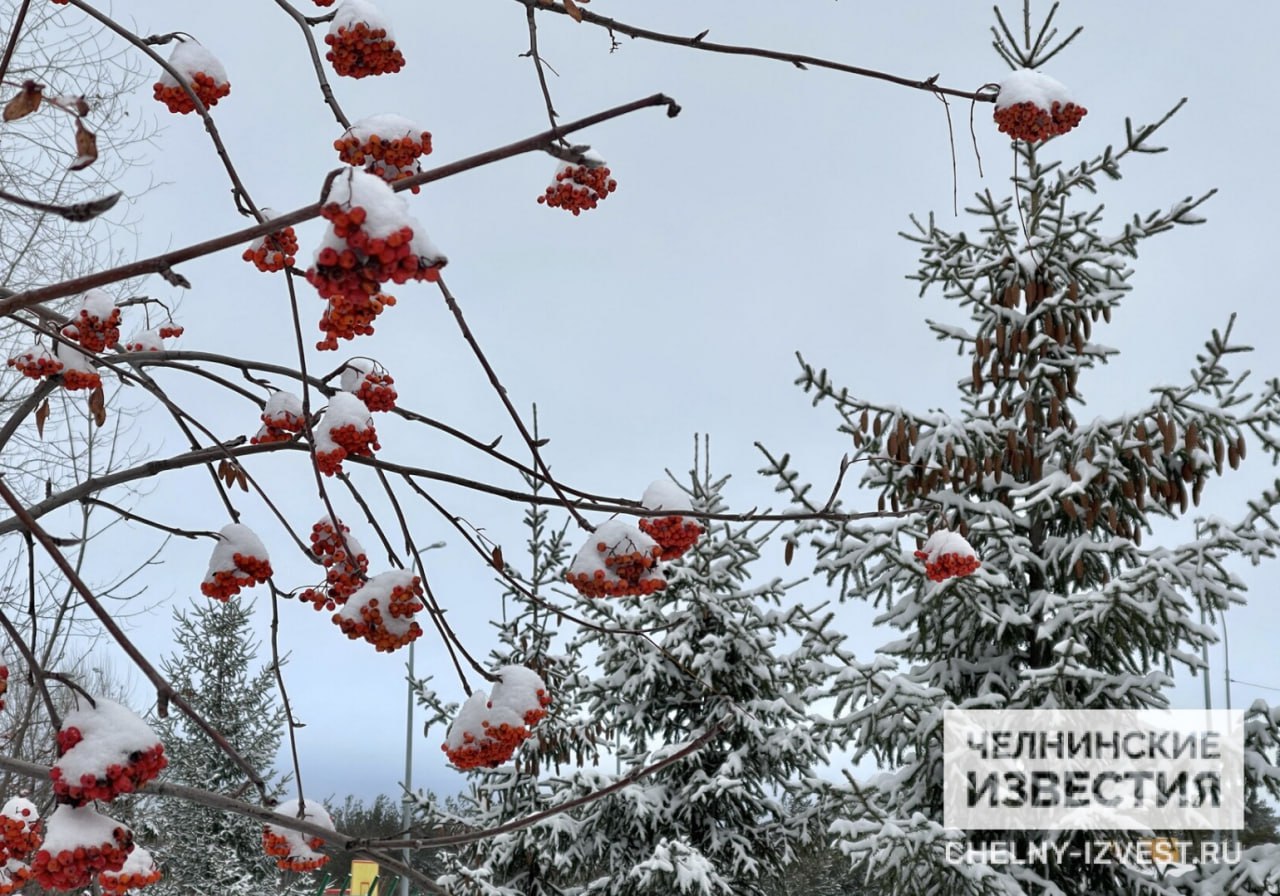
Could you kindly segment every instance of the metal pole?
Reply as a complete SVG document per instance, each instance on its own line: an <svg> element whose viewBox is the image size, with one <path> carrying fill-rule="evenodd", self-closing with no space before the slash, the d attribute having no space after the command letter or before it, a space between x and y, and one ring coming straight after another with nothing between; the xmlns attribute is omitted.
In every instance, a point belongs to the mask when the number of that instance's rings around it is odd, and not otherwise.
<svg viewBox="0 0 1280 896"><path fill-rule="evenodd" d="M412 682L414 671L414 642L410 642L407 665L408 673L406 716L405 761L404 784L405 792L402 798L402 826L407 833L411 826L412 763L413 733L413 717L414 699ZM401 876L399 890L400 896L409 896L410 883L407 876ZM402 859L406 866L411 865L411 851L407 846L403 851Z"/></svg>
<svg viewBox="0 0 1280 896"><path fill-rule="evenodd" d="M1204 692L1204 702L1206 710L1212 710L1211 687L1209 676L1209 650L1207 641L1202 644L1202 656L1205 666L1203 678ZM1201 622L1202 626L1207 625L1207 614L1203 604L1200 609Z"/></svg>

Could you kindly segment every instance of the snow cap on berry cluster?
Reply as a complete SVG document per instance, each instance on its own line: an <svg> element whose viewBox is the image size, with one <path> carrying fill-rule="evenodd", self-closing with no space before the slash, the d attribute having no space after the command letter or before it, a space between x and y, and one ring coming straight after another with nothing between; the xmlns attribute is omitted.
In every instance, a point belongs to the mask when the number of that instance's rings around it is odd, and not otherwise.
<svg viewBox="0 0 1280 896"><path fill-rule="evenodd" d="M386 40L394 40L395 36L389 21L377 8L374 4L365 0L345 0L336 11L330 25L328 33L336 36L339 29L350 31L359 23L366 25L369 31L384 31Z"/></svg>
<svg viewBox="0 0 1280 896"><path fill-rule="evenodd" d="M377 449L376 433L370 411L362 400L349 392L337 392L332 396L322 417L313 429L314 445L320 469L328 475L335 473L348 455L369 456Z"/></svg>
<svg viewBox="0 0 1280 896"><path fill-rule="evenodd" d="M948 578L966 576L977 570L980 565L977 553L961 533L948 530L935 530L928 538L922 547L913 553L915 557L924 562L926 574L932 581L942 581Z"/></svg>
<svg viewBox="0 0 1280 896"><path fill-rule="evenodd" d="M164 350L163 339L160 334L160 327L138 331L126 341L124 347L127 351L140 352L160 351Z"/></svg>
<svg viewBox="0 0 1280 896"><path fill-rule="evenodd" d="M220 529L218 542L212 553L206 575L201 586L202 592L208 596L226 600L241 589L267 580L272 573L266 548L262 541L248 526L232 523Z"/></svg>
<svg viewBox="0 0 1280 896"><path fill-rule="evenodd" d="M489 702L491 708L510 710L524 721L526 725L533 725L544 717L551 700L541 676L533 670L520 665L507 665L497 670L498 683L494 685Z"/></svg>
<svg viewBox="0 0 1280 896"><path fill-rule="evenodd" d="M683 514L692 512L692 506L689 496L675 483L669 479L661 479L653 482L647 487L641 498L641 503L644 508L655 511L663 510L676 514Z"/></svg>
<svg viewBox="0 0 1280 896"><path fill-rule="evenodd" d="M329 857L318 851L324 842L321 838L309 836L293 829L268 822L264 830L264 840L269 854L278 857L278 867L291 870L314 870L328 861ZM335 830L334 823L325 808L313 800L301 803L297 798L280 803L274 810L279 815L299 820L331 830Z"/></svg>
<svg viewBox="0 0 1280 896"><path fill-rule="evenodd" d="M79 348L67 342L58 342L55 347L56 358L62 365L63 385L69 390L86 389L94 389L101 385L101 378L93 366L87 353Z"/></svg>
<svg viewBox="0 0 1280 896"><path fill-rule="evenodd" d="M575 556L567 572L567 578L581 592L590 596L637 594L647 594L665 587L665 578L653 564L661 554L662 549L655 540L635 526L622 520L614 519L599 524L586 540ZM633 562L637 556L641 562Z"/></svg>
<svg viewBox="0 0 1280 896"><path fill-rule="evenodd" d="M278 390L271 393L266 402L262 414L264 421L272 420L291 421L296 419L300 420L303 414L303 403L301 397L293 393L282 390ZM283 423L276 422L271 425L281 426Z"/></svg>
<svg viewBox="0 0 1280 896"><path fill-rule="evenodd" d="M123 866L117 871L104 871L99 874L98 880L103 892L112 896L121 896L158 882L162 875L151 853L143 847L135 845L129 853Z"/></svg>
<svg viewBox="0 0 1280 896"><path fill-rule="evenodd" d="M1042 109L1049 110L1056 101L1064 106L1074 101L1067 87L1052 77L1030 69L1018 69L1011 72L999 82L999 90L995 105L996 109L1002 109L1025 102L1029 102Z"/></svg>
<svg viewBox="0 0 1280 896"><path fill-rule="evenodd" d="M198 73L203 73L219 84L228 83L228 74L221 62L204 46L193 40L179 40L171 53L168 61L171 67L184 76L189 82ZM158 78L159 83L165 87L177 87L178 83L166 69Z"/></svg>
<svg viewBox="0 0 1280 896"><path fill-rule="evenodd" d="M420 581L408 570L391 570L372 577L350 596L340 610L332 618L351 638L364 637L380 651L390 652L418 638L423 630L412 617L422 609Z"/></svg>
<svg viewBox="0 0 1280 896"><path fill-rule="evenodd" d="M91 806L76 807L60 803L48 819L45 839L31 864L32 875L46 889L71 890L89 886L95 874L104 871L120 871L132 846L132 832L123 824L94 810Z"/></svg>
<svg viewBox="0 0 1280 896"><path fill-rule="evenodd" d="M104 290L96 288L87 291L82 295L80 305L71 315L72 322L81 315L103 321L108 320L117 309L111 295Z"/></svg>
<svg viewBox="0 0 1280 896"><path fill-rule="evenodd" d="M510 759L516 749L529 735L523 716L505 705L493 705L485 691L477 689L463 705L449 728L442 748L455 767L462 770L481 767L495 768Z"/></svg>
<svg viewBox="0 0 1280 896"><path fill-rule="evenodd" d="M25 376L38 379L43 377L60 373L64 365L49 349L42 344L39 343L16 352L9 357L7 362L8 366L15 368Z"/></svg>
<svg viewBox="0 0 1280 896"><path fill-rule="evenodd" d="M977 553L964 536L955 531L940 529L930 534L919 552L925 555L922 559L935 560L946 554L955 554L962 557L977 558Z"/></svg>
<svg viewBox="0 0 1280 896"><path fill-rule="evenodd" d="M342 369L340 381L340 387L344 392L355 393L368 375L374 371L374 362L368 358L356 357L348 360Z"/></svg>
<svg viewBox="0 0 1280 896"><path fill-rule="evenodd" d="M30 800L20 796L9 799L0 810L0 855L7 854L11 856L25 855L38 847L41 839L41 830L40 815L36 805Z"/></svg>
<svg viewBox="0 0 1280 896"><path fill-rule="evenodd" d="M55 793L64 801L80 804L92 799L110 799L122 793L128 793L157 776L167 764L159 739L144 721L128 708L107 699L98 698L95 705L85 704L65 714L58 738L60 747L66 745L51 772Z"/></svg>
<svg viewBox="0 0 1280 896"><path fill-rule="evenodd" d="M444 267L448 258L431 242L421 224L410 213L406 200L394 191L386 181L357 167L348 166L345 171L334 177L323 204L333 203L345 209L364 208L365 218L360 226L370 239L384 239L406 227L412 229L413 235L409 245L413 254L426 260L427 267ZM345 239L336 235L331 227L326 230L315 256L318 265L320 253L326 247L340 251L348 246Z"/></svg>

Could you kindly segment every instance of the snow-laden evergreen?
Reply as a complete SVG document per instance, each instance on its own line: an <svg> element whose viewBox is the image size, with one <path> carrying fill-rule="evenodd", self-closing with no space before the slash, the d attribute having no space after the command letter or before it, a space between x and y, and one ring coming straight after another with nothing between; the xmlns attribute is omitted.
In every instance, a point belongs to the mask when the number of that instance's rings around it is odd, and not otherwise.
<svg viewBox="0 0 1280 896"><path fill-rule="evenodd" d="M861 483L895 517L800 524L787 538L816 549L816 570L850 598L876 605L886 641L875 656L838 669L824 690L834 706L831 723L855 758L875 758L884 770L848 792L850 814L831 828L874 892L1076 894L1206 892L1274 892L1280 848L1259 847L1236 869L1205 867L1157 882L1154 870L1084 863L1078 857L1050 867L947 862L944 845L966 835L942 827L942 712L950 708L1166 708L1174 670L1197 670L1217 616L1245 599L1229 560L1271 557L1280 539L1271 515L1280 492L1266 492L1234 518L1196 517L1192 539L1173 545L1144 544L1156 519L1191 519L1205 487L1237 466L1251 442L1275 460L1280 456L1280 383L1249 383L1231 355L1243 350L1224 318L1183 383L1156 386L1145 404L1109 418L1088 415L1086 388L1105 389L1103 365L1115 350L1095 340L1095 330L1122 310L1130 291L1131 262L1147 237L1199 221L1205 194L1129 220L1117 231L1104 232L1100 176L1120 177L1120 164L1157 150L1150 139L1169 115L1152 126L1129 128L1124 142L1072 167L1055 157L1076 151L1089 129L1044 145L1015 141L1017 173L1008 199L982 193L968 210L972 229L951 232L930 217L906 236L920 246L920 291L952 301L970 316L966 327L929 322L941 341L958 343L973 363L947 410L915 412L853 395L807 362L799 383L818 402L834 407L866 470ZM981 569L967 578L930 582L915 554L932 532L945 529L965 534L981 556ZM1248 714L1248 785L1277 792L1276 713L1257 703ZM1057 51L1049 28L1029 47L997 28L998 50L1011 67L1033 69ZM768 470L798 510L822 509L785 458L767 452ZM966 842L1044 840L1077 844L1091 833L974 832ZM1137 832L1101 832L1103 839L1139 839ZM1165 296L1161 302L1199 302L1196 296Z"/></svg>

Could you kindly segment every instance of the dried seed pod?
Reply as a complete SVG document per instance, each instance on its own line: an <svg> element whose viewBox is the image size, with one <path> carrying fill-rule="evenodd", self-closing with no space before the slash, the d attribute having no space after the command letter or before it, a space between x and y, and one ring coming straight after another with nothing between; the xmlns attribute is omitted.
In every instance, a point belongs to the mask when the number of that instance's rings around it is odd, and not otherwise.
<svg viewBox="0 0 1280 896"><path fill-rule="evenodd" d="M955 455L952 443L948 442L944 447L943 455L945 464L950 467L954 462Z"/></svg>
<svg viewBox="0 0 1280 896"><path fill-rule="evenodd" d="M1237 436L1236 442L1237 452L1240 460L1244 460L1246 457L1246 441L1243 434Z"/></svg>
<svg viewBox="0 0 1280 896"><path fill-rule="evenodd" d="M886 505L884 492L882 492L878 498L877 503L877 511L881 513L885 512L885 505Z"/></svg>
<svg viewBox="0 0 1280 896"><path fill-rule="evenodd" d="M1192 490L1192 501L1195 506L1199 506L1201 495L1206 479L1207 478L1202 475L1196 477Z"/></svg>
<svg viewBox="0 0 1280 896"><path fill-rule="evenodd" d="M873 434L875 438L879 438L882 434L882 419L880 415L878 415L874 418L873 429Z"/></svg>
<svg viewBox="0 0 1280 896"><path fill-rule="evenodd" d="M1082 353L1085 346L1085 338L1079 327L1073 326L1070 335L1073 348L1076 353Z"/></svg>
<svg viewBox="0 0 1280 896"><path fill-rule="evenodd" d="M1111 306L1108 304L1104 304L1101 309L1101 315L1106 323L1111 323Z"/></svg>
<svg viewBox="0 0 1280 896"><path fill-rule="evenodd" d="M1178 483L1178 501L1180 512L1184 514L1187 510L1189 505L1189 496L1185 487L1182 483Z"/></svg>
<svg viewBox="0 0 1280 896"><path fill-rule="evenodd" d="M1085 567L1083 561L1083 559L1078 557L1075 562L1073 568L1073 572L1076 583L1082 583L1085 578Z"/></svg>
<svg viewBox="0 0 1280 896"><path fill-rule="evenodd" d="M1096 314L1091 319L1087 317L1081 317L1080 319L1082 327L1084 341L1091 339L1092 322L1096 320Z"/></svg>
<svg viewBox="0 0 1280 896"><path fill-rule="evenodd" d="M1061 498L1060 503L1063 511L1070 519L1074 521L1078 519L1078 511L1074 501L1069 498Z"/></svg>
<svg viewBox="0 0 1280 896"><path fill-rule="evenodd" d="M1230 468L1234 470L1238 468L1240 459L1238 449L1235 442L1227 444L1227 457Z"/></svg>
<svg viewBox="0 0 1280 896"><path fill-rule="evenodd" d="M868 409L864 409L861 414L860 418L859 427L860 432L865 434L868 430L869 420L869 413Z"/></svg>
<svg viewBox="0 0 1280 896"><path fill-rule="evenodd" d="M1190 453L1196 450L1198 446L1198 427L1195 421L1191 421L1188 425L1184 435L1184 446L1186 451Z"/></svg>
<svg viewBox="0 0 1280 896"><path fill-rule="evenodd" d="M996 325L995 332L995 343L998 351L1003 353L1006 345L1006 325L1002 322Z"/></svg>
<svg viewBox="0 0 1280 896"><path fill-rule="evenodd" d="M1225 443L1223 438L1219 435L1213 439L1213 451L1215 470L1220 476L1222 472L1225 449Z"/></svg>
<svg viewBox="0 0 1280 896"><path fill-rule="evenodd" d="M1183 462L1181 470L1181 477L1184 482L1190 482L1196 477L1195 466L1189 459Z"/></svg>
<svg viewBox="0 0 1280 896"><path fill-rule="evenodd" d="M1007 287L1004 292L1003 299L1003 303L1004 307L1012 308L1017 305L1020 293L1019 286L1015 283Z"/></svg>
<svg viewBox="0 0 1280 896"><path fill-rule="evenodd" d="M1170 419L1162 415L1157 419L1164 438L1163 447L1165 454L1172 454L1176 446L1176 432L1174 424Z"/></svg>
<svg viewBox="0 0 1280 896"><path fill-rule="evenodd" d="M1128 500L1134 500L1137 492L1132 481L1126 479L1121 482L1120 487L1121 492L1124 498Z"/></svg>
<svg viewBox="0 0 1280 896"><path fill-rule="evenodd" d="M1017 438L1015 432L1012 430L1006 430L1006 447L1007 451L1012 452L1016 450L1017 442Z"/></svg>
<svg viewBox="0 0 1280 896"><path fill-rule="evenodd" d="M1018 375L1017 379L1020 387L1024 389L1024 390L1028 388L1029 380L1025 369L1019 369Z"/></svg>
<svg viewBox="0 0 1280 896"><path fill-rule="evenodd" d="M1113 532L1118 528L1118 516L1116 508L1113 504L1108 503L1107 508L1108 527Z"/></svg>
<svg viewBox="0 0 1280 896"><path fill-rule="evenodd" d="M1079 296L1079 285L1077 281L1073 280L1068 282L1067 293L1069 299L1074 302L1078 300Z"/></svg>
<svg viewBox="0 0 1280 896"><path fill-rule="evenodd" d="M853 433L853 442L856 449L861 449L864 442L860 431L855 430Z"/></svg>
<svg viewBox="0 0 1280 896"><path fill-rule="evenodd" d="M896 493L891 495L891 505L892 509L895 513L900 511L900 505L898 497Z"/></svg>
<svg viewBox="0 0 1280 896"><path fill-rule="evenodd" d="M889 435L886 448L886 452L889 457L894 458L897 456L897 433L895 429Z"/></svg>
<svg viewBox="0 0 1280 896"><path fill-rule="evenodd" d="M1024 354L1029 351L1030 343L1030 331L1026 328L1019 328L1018 335L1019 350Z"/></svg>

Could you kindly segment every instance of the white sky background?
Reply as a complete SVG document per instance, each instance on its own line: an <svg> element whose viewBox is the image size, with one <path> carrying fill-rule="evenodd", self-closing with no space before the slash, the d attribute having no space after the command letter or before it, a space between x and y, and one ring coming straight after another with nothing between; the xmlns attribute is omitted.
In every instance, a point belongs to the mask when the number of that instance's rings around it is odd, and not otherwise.
<svg viewBox="0 0 1280 896"><path fill-rule="evenodd" d="M714 470L736 475L727 497L739 511L774 501L752 442L793 453L801 470L825 492L846 449L829 408L814 409L794 385L797 349L859 395L918 409L959 407L954 385L969 365L931 337L923 319L961 320L936 294L918 300L913 247L895 234L932 209L943 227L975 228L952 217L952 165L943 106L929 94L852 76L629 40L611 55L604 31L546 15L538 35L562 121L663 90L684 106L677 120L649 109L578 135L608 159L620 187L600 208L577 217L535 204L556 162L530 154L426 187L410 206L451 260L445 276L519 408L537 402L547 458L559 478L592 491L635 496L665 468L689 469L693 432L711 433ZM1081 127L1053 144L1071 162L1124 139L1124 116L1152 122L1185 95L1192 101L1158 136L1170 153L1127 160L1124 182L1103 184L1112 224L1217 186L1222 191L1202 209L1210 223L1148 241L1126 307L1094 338L1123 350L1109 368L1081 379L1090 414L1138 406L1152 384L1183 381L1209 331L1239 311L1237 333L1259 349L1247 362L1264 377L1280 372L1269 226L1277 197L1274 41L1280 5L1255 3L1226 16L1199 1L1134 4L1064 2L1057 24L1087 30L1049 69L1090 110ZM509 1L380 0L408 62L399 76L331 80L349 116L400 112L433 132L433 166L535 133L548 124L527 49L524 7ZM233 90L213 114L255 202L284 211L315 201L340 131L322 103L297 26L270 3L258 2L251 18L238 4L131 1L117 6L141 34L189 31L227 66ZM801 52L971 90L1007 71L990 48L989 3L799 0L787 3L594 0L592 11L656 29ZM284 646L308 795L396 793L403 769L404 652L388 657L343 637L327 616L290 602L281 607ZM432 285L402 286L374 336L311 359L326 372L351 353L375 356L394 374L402 403L518 453L518 439ZM198 118L169 116L146 87L136 107L167 125L139 178L161 183L137 202L142 256L245 227ZM233 250L179 268L194 284L181 298L182 348L221 350L291 364L293 339L283 278L259 273ZM422 544L445 539L450 549L427 554L434 589L477 656L494 646L486 621L500 613L500 590L483 564L442 521L415 504L413 524ZM198 596L210 543L172 542L145 598L156 610L133 621L135 635L153 656L168 650L169 606ZM1231 616L1233 676L1280 689L1272 642L1274 568L1249 573L1254 603ZM1012 155L984 103L975 118L986 178L980 180L968 134L968 103L952 102L961 203L980 189L1006 195ZM204 473L165 477L140 506L176 524L215 530L227 521ZM494 465L377 417L385 457L492 479ZM249 462L302 532L323 513L302 454ZM520 562L523 507L440 488L437 496L502 542L508 561ZM163 376L224 438L257 430L252 407ZM1244 472L1209 485L1201 511L1231 516L1275 474L1254 452ZM282 585L314 577L259 505L246 495L238 505L270 547ZM463 782L440 753L441 728L424 740L418 725L414 785L451 793ZM418 673L432 672L443 692L462 697L431 631L418 644ZM184 447L158 410L144 415L144 438L158 456ZM339 512L373 554L376 538L335 488ZM156 545L155 532L137 529L119 549L140 556ZM305 326L314 328L322 302L301 283ZM298 228L304 267L321 230L316 222ZM1176 706L1197 706L1197 679L1179 688ZM151 277L143 290L172 301L180 292ZM1269 693L1236 685L1236 707ZM855 608L848 624L865 627L872 614ZM894 634L866 633L866 652ZM849 483L847 506L868 508Z"/></svg>

